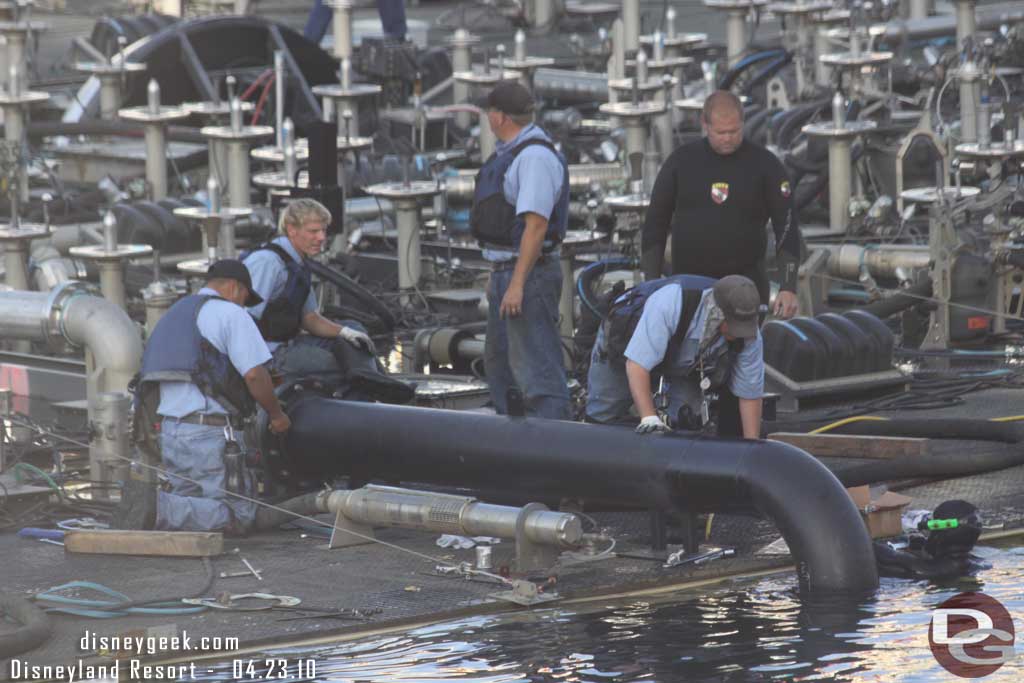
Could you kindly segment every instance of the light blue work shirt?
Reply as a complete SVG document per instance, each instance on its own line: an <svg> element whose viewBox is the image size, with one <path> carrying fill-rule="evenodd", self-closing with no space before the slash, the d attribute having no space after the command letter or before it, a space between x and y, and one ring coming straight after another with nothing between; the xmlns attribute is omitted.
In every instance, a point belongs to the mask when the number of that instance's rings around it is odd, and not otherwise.
<svg viewBox="0 0 1024 683"><path fill-rule="evenodd" d="M243 376L253 368L269 361L271 354L254 321L244 308L228 301L210 300L203 305L197 317L197 326L200 334L218 350L227 355L234 368ZM169 417L184 417L193 413L214 414L227 414L226 409L215 400L202 394L196 385L188 382L161 381L160 386L160 402L157 413ZM220 296L215 290L204 286L197 294Z"/></svg>
<svg viewBox="0 0 1024 683"><path fill-rule="evenodd" d="M254 291L263 298L263 302L247 309L252 317L259 321L268 302L282 295L288 279L288 270L280 256L268 249L259 249L249 254L243 261L250 273ZM272 243L280 246L297 262L302 263L304 259L291 243L285 234L272 240ZM316 298L311 288L303 307L303 316L318 309ZM278 342L267 342L268 347L272 353L282 343Z"/></svg>
<svg viewBox="0 0 1024 683"><path fill-rule="evenodd" d="M503 192L507 202L515 206L517 216L529 212L539 214L549 221L560 196L564 177L564 169L562 163L550 149L540 145L531 145L520 152L507 169L503 185ZM499 141L496 145L496 154L501 154L530 139L542 139L551 142L550 137L539 127L531 123L520 131L515 138L506 142ZM516 258L519 250L501 250L484 248L482 257L489 261L504 261ZM550 247L550 241L545 241L545 246Z"/></svg>
<svg viewBox="0 0 1024 683"><path fill-rule="evenodd" d="M674 378L681 379L691 372L696 364L705 326L713 300L712 289L705 290L689 327L673 358L665 359L670 340L677 328L682 311L682 293L680 284L669 284L657 290L646 299L642 315L623 355L649 371L665 361L664 374L670 383ZM759 331L755 339L746 341L735 362L730 380L730 389L736 397L746 399L760 399L764 390L764 370L762 338ZM725 341L721 335L705 349L705 374L711 374L708 360Z"/></svg>

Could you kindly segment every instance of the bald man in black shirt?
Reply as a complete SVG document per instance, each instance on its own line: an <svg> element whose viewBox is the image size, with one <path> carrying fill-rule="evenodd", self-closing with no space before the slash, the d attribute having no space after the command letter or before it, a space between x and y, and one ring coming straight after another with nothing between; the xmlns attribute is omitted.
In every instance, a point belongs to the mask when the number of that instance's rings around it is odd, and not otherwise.
<svg viewBox="0 0 1024 683"><path fill-rule="evenodd" d="M756 283L763 303L768 304L770 291L764 261L766 246L765 224L771 218L778 251L778 264L783 280L772 311L778 316L790 319L797 311L796 284L799 261L799 232L793 207L791 184L783 164L768 150L743 139L743 111L739 98L727 91L716 91L705 101L702 122L706 137L678 148L668 158L660 170L653 189L642 232L642 268L647 281L661 277L667 238L672 235L672 274L692 274L718 278L733 274L745 275Z"/></svg>

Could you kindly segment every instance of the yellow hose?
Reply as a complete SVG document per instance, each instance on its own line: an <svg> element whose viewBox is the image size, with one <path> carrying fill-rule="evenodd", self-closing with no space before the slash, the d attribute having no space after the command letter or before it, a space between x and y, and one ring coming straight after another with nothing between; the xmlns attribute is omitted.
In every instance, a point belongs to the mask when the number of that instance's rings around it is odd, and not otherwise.
<svg viewBox="0 0 1024 683"><path fill-rule="evenodd" d="M821 427L809 432L809 434L820 434L830 431L835 428L851 423L862 421L888 421L889 418L874 416L855 416L853 417L849 417Z"/></svg>

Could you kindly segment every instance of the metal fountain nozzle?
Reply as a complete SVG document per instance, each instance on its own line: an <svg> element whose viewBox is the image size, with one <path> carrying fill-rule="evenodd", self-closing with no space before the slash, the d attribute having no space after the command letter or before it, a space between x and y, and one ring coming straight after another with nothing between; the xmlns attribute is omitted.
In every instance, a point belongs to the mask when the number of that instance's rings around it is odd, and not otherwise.
<svg viewBox="0 0 1024 683"><path fill-rule="evenodd" d="M230 102L230 124L233 132L240 132L243 127L242 107L238 97L233 97Z"/></svg>
<svg viewBox="0 0 1024 683"><path fill-rule="evenodd" d="M221 210L220 185L215 175L211 174L208 178L206 186L209 206L209 212L212 214L219 213Z"/></svg>
<svg viewBox="0 0 1024 683"><path fill-rule="evenodd" d="M514 38L514 57L517 62L524 62L527 56L526 51L526 39L525 32L521 29L516 31Z"/></svg>
<svg viewBox="0 0 1024 683"><path fill-rule="evenodd" d="M111 253L117 251L117 221L113 211L107 211L104 216L103 221L103 228L102 232L104 241L104 248L106 252Z"/></svg>
<svg viewBox="0 0 1024 683"><path fill-rule="evenodd" d="M147 85L147 99L148 111L150 114L157 115L160 113L161 105L161 93L159 84L155 79L151 79Z"/></svg>

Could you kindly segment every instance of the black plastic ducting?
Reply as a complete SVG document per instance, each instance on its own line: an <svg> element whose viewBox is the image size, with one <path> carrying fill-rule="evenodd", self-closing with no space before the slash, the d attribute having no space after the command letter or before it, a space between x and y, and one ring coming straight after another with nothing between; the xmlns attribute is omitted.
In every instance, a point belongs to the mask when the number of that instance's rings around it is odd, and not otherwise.
<svg viewBox="0 0 1024 683"><path fill-rule="evenodd" d="M275 476L302 474L325 481L344 475L360 480L380 479L407 485L422 483L469 489L485 500L488 489L521 496L523 500L556 500L567 497L644 509L657 508L667 512L726 512L763 515L773 521L785 539L796 562L801 589L810 593L866 590L878 586L868 533L857 509L836 477L812 456L788 444L766 441L689 438L681 435L647 439L628 429L563 421L533 419L337 400L301 391L286 409L293 423L279 453L269 452L270 439L260 448Z"/></svg>
<svg viewBox="0 0 1024 683"><path fill-rule="evenodd" d="M889 370L892 366L895 340L891 330L877 317L861 310L851 310L840 315L829 313L812 318L796 318L787 321L771 320L762 327L765 362L792 380L799 382L814 381Z"/></svg>

